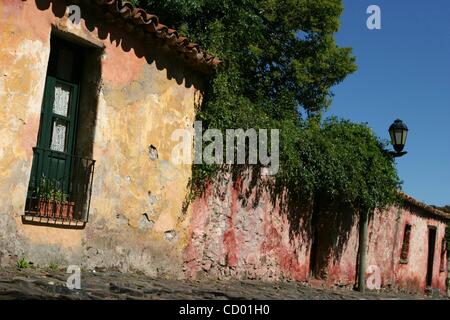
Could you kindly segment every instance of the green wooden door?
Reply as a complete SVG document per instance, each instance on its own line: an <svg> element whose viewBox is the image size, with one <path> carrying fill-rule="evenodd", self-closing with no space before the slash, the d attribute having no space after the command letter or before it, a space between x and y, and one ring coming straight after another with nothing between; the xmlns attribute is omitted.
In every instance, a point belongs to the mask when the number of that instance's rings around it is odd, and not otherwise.
<svg viewBox="0 0 450 320"><path fill-rule="evenodd" d="M48 76L46 82L44 98L42 109L40 129L37 147L35 153L32 176L39 182L37 187L42 187L43 184L56 190L66 195L70 193L71 167L71 157L72 159L75 144L77 115L78 97L79 88L77 84L72 83Z"/></svg>

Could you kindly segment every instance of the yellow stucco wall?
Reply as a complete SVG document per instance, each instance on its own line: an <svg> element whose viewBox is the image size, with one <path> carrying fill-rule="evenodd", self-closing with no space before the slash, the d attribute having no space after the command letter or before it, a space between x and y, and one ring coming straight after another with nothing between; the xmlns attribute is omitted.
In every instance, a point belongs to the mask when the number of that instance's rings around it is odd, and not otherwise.
<svg viewBox="0 0 450 320"><path fill-rule="evenodd" d="M195 107L201 96L198 89L201 76L187 67L179 57L173 56L163 48L156 49L151 41L136 38L134 34L125 32L123 28L104 24L101 19L90 12L85 16L83 9L81 25L73 25L64 14L63 1L9 0L0 2L0 246L0 263L7 264L22 256L40 264L50 263L79 264L89 268L100 267L116 267L123 270L138 269L151 275L162 274L180 275L181 253L187 237L186 217L181 212L192 167L175 165L170 160L172 150L176 143L171 141L173 130L192 127L195 116ZM101 83L99 92L93 151L93 158L97 160L94 178L90 220L84 230L71 230L23 224L22 219L32 160L32 149L36 144L49 53L52 27L105 48L101 60ZM156 147L159 157L153 160L149 155L149 145Z"/></svg>

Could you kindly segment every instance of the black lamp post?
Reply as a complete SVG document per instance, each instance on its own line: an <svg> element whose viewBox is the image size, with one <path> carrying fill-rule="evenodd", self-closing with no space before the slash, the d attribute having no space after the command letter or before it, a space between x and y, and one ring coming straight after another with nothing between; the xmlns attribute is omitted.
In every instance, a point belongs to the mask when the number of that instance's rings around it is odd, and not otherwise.
<svg viewBox="0 0 450 320"><path fill-rule="evenodd" d="M358 272L358 288L360 292L365 292L366 288L366 255L367 251L368 231L368 221L369 211L363 210L360 213L360 222L359 224L360 228L359 232L358 265L359 263ZM408 127L400 120L398 119L390 126L389 131L391 137L391 141L394 148L395 152L390 152L394 158L401 157L408 153L403 151L407 140L408 132Z"/></svg>
<svg viewBox="0 0 450 320"><path fill-rule="evenodd" d="M408 153L403 151L407 140L409 128L400 120L398 119L390 126L389 131L391 138L391 142L394 148L395 152L391 152L392 156L395 157L401 157L407 154Z"/></svg>

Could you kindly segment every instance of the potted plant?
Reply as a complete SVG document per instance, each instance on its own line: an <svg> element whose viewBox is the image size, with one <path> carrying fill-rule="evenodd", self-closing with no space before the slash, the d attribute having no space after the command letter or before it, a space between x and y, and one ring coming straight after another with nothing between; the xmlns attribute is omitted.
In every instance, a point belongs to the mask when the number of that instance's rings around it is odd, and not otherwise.
<svg viewBox="0 0 450 320"><path fill-rule="evenodd" d="M69 201L69 196L62 191L61 188L57 188L58 184L59 183L50 181L44 177L42 178L40 183L34 194L32 206L35 214L41 217L52 217L62 219L73 219L74 215L74 203Z"/></svg>

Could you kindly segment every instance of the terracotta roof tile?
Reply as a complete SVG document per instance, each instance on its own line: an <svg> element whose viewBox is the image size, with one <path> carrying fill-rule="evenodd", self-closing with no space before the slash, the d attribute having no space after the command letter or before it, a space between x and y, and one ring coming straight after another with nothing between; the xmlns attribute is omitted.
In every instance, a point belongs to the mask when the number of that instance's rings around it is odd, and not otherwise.
<svg viewBox="0 0 450 320"><path fill-rule="evenodd" d="M105 6L108 10L114 14L119 15L123 18L135 24L144 26L143 29L161 39L165 40L170 47L183 54L189 59L194 60L193 62L207 67L214 67L220 64L222 62L215 57L209 54L197 44L189 42L187 38L180 35L176 30L169 28L165 25L160 23L159 18L155 15L147 12L143 9L133 7L133 5L126 1L120 0L94 0L99 5Z"/></svg>
<svg viewBox="0 0 450 320"><path fill-rule="evenodd" d="M424 203L419 201L408 195L402 192L400 192L401 197L402 197L405 202L413 205L427 212L433 216L435 216L446 220L450 220L450 214L446 212L440 210Z"/></svg>

